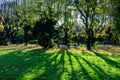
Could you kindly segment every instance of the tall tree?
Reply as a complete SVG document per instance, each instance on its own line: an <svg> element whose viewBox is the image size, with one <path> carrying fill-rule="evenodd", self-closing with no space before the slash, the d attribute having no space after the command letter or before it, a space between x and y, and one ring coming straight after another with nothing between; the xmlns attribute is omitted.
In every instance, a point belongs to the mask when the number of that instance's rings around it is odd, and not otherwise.
<svg viewBox="0 0 120 80"><path fill-rule="evenodd" d="M110 17L113 17L114 22L113 20L114 25L112 25L111 32L111 37L113 42L117 44L118 44L118 41L120 41L120 1L118 0L111 0L112 10L111 8L113 16Z"/></svg>
<svg viewBox="0 0 120 80"><path fill-rule="evenodd" d="M79 12L80 13L79 15L81 20L82 20L85 27L85 30L87 39L86 43L88 51L89 50L91 50L91 46L92 46L95 34L96 33L102 31L103 28L104 30L105 26L105 21L106 19L104 18L108 18L106 16L108 15L104 14L102 14L106 12L103 10L107 9L107 6L106 6L109 1L107 0L102 1L104 0L91 0L93 1L89 0L75 0L75 4L76 8ZM104 25L103 23L104 21Z"/></svg>

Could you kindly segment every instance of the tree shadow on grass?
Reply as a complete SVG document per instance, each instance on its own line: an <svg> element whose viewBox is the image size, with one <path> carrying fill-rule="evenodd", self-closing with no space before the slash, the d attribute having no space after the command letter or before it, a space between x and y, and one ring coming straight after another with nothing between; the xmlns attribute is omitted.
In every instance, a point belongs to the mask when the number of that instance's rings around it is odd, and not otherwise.
<svg viewBox="0 0 120 80"><path fill-rule="evenodd" d="M0 55L0 80L27 80L25 79L30 80L81 80L79 79L86 80L98 80L105 79L103 80L110 78L110 80L114 80L115 79L120 78L120 76L116 75L114 75L115 77L111 77L111 75L107 74L100 66L88 60L84 57L82 57L86 54L82 55L78 55L69 51L70 50L64 49L60 49L59 51L53 52L46 52L49 50L45 49L35 49L33 50L19 50L7 53L9 54ZM101 59L105 60L108 64L112 65L115 64L116 66L116 68L120 68L119 65L119 63L103 56L98 53L94 53L97 55L95 56L101 57ZM90 72L88 71L89 68L92 71ZM104 76L106 78L101 78ZM91 72L94 72L93 75ZM116 76L118 78L115 78ZM76 67L77 66L79 67ZM97 76L99 77L96 77Z"/></svg>
<svg viewBox="0 0 120 80"><path fill-rule="evenodd" d="M120 69L120 62L118 62L109 58L106 56L94 51L92 51L95 55L101 58L110 65L119 69Z"/></svg>
<svg viewBox="0 0 120 80"><path fill-rule="evenodd" d="M33 80L60 80L62 73L63 75L64 69L64 64L65 60L64 62L65 53L64 50L60 50L58 51L60 52L51 54L55 56L50 57L46 57L48 58L47 62L45 59L45 63L46 62L44 66L45 66L44 72L40 75L34 78Z"/></svg>
<svg viewBox="0 0 120 80"><path fill-rule="evenodd" d="M103 70L99 67L96 65L92 63L86 59L80 56L79 56L89 67L90 68L94 71L94 75L97 75L98 77L99 80L102 76L106 75L107 77L108 75L103 71L105 70ZM95 79L91 77L92 78L88 78L91 80L92 79ZM76 60L78 60L78 59L75 55ZM87 70L85 71L87 72ZM87 73L87 74L88 74L89 73Z"/></svg>
<svg viewBox="0 0 120 80"><path fill-rule="evenodd" d="M7 54L0 56L0 62L3 64L0 64L0 75L1 73L0 78L2 80L11 80L22 79L20 80L24 79L28 79L26 78L33 80L54 80L56 79L61 80L59 79L60 77L63 73L62 73L64 70L64 51L62 54L58 54L62 52L63 51L59 51L56 55L56 52L55 54L51 52L47 53L45 52L48 50L44 49L36 49L34 50L27 51L23 50L19 50L7 53ZM31 75L33 76L30 76Z"/></svg>
<svg viewBox="0 0 120 80"><path fill-rule="evenodd" d="M82 74L84 75L80 75L79 78L78 76L77 79L73 78L72 80L78 80L82 78L80 77L81 76L86 75L84 77L85 80L96 80L94 79L101 80L101 79L104 80L108 80L108 79L112 80L116 80L120 79L120 75L118 74L113 73L115 74L113 75L110 74L112 73L108 73L104 70L102 70L104 69L100 67L103 67L98 65L99 64L95 64L95 63L90 61L86 59L81 55L75 55L75 54L68 51L68 56L70 56L74 57L77 62L79 65L80 68L81 66L80 72L84 73ZM113 65L113 69L115 67L119 69L120 72L119 64L120 66L120 63L117 62L106 57L106 58L102 56L100 56L101 55L98 53L99 54L95 53L98 55L100 55L98 56L103 58L101 59L104 60L108 63L108 64ZM92 73L87 70L90 69L95 73L93 75L89 75ZM77 72L76 71L72 72L75 74L73 75L77 75ZM84 66L88 65L87 68ZM85 64L81 63L83 62L87 64Z"/></svg>
<svg viewBox="0 0 120 80"><path fill-rule="evenodd" d="M87 71L84 66L80 61L80 60L77 56L72 53L68 51L67 52L68 57L69 55L69 60L72 71L71 73L72 75L71 80L79 80L81 78L91 80L92 78ZM82 68L78 71L74 71L76 70L72 67L76 65L73 65L73 61L72 61L71 57L74 57L76 61L79 65L80 68ZM77 75L81 72L82 72L79 76Z"/></svg>
<svg viewBox="0 0 120 80"><path fill-rule="evenodd" d="M23 77L23 74L29 73L33 68L34 70L34 66L35 67L41 62L39 61L43 61L43 59L41 59L41 56L44 57L44 54L42 54L46 51L42 49L43 50L36 50L32 52L31 51L17 50L16 50L12 52L6 53L8 54L2 55L0 57L0 64L1 62L0 67L0 80L15 80L19 78L19 77Z"/></svg>

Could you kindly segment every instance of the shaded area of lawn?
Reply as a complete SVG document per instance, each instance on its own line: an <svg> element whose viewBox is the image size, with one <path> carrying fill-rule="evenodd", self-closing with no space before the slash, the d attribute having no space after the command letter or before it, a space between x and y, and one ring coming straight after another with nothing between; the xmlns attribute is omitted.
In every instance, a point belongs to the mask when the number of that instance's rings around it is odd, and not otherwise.
<svg viewBox="0 0 120 80"><path fill-rule="evenodd" d="M103 55L99 53L93 51L93 55L92 55L87 52L79 52L77 53L71 50L63 49L50 49L52 50L38 49L29 50L23 49L25 50L17 50L9 51L9 50L5 52L3 50L0 54L0 80L119 80L120 78L120 57L114 58L111 56ZM2 55L3 54L5 55Z"/></svg>

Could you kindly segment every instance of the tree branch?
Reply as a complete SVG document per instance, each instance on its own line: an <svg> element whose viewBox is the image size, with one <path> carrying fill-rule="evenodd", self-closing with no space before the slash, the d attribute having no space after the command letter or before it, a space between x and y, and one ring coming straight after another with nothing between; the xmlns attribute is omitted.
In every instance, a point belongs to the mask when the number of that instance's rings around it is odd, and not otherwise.
<svg viewBox="0 0 120 80"><path fill-rule="evenodd" d="M76 5L76 6L78 10L84 18L86 17L83 12L79 9L78 5Z"/></svg>

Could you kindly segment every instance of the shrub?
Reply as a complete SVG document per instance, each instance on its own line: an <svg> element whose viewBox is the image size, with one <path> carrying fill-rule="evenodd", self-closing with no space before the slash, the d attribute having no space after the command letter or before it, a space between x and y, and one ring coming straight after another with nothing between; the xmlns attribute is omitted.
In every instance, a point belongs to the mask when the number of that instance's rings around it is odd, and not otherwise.
<svg viewBox="0 0 120 80"><path fill-rule="evenodd" d="M54 26L56 23L57 22L52 19L46 18L45 19L41 19L38 21L36 23L32 31L33 37L38 40L39 45L40 45L45 48L49 48L53 46L53 41L54 43L53 38L55 35L55 33L56 31Z"/></svg>
<svg viewBox="0 0 120 80"><path fill-rule="evenodd" d="M96 50L98 49L99 41L95 41L93 45Z"/></svg>

